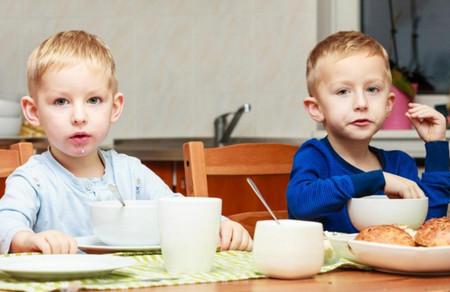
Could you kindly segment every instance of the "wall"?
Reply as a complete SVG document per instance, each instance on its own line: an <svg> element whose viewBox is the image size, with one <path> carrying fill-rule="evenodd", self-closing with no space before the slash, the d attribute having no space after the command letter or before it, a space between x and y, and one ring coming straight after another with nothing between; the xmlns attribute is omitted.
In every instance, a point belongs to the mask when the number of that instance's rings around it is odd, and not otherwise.
<svg viewBox="0 0 450 292"><path fill-rule="evenodd" d="M316 127L302 109L302 99L306 94L304 71L307 55L317 40L317 1L313 0L171 0L80 0L76 1L40 0L0 0L0 96L16 99L26 93L25 70L26 59L33 48L50 35L60 30L83 29L98 35L110 46L116 59L120 88L126 98L126 108L121 120L113 128L108 141L115 137L162 137L185 136L213 136L213 118L222 113L235 110L243 103L252 103L252 112L244 115L233 135L256 137L307 137Z"/></svg>

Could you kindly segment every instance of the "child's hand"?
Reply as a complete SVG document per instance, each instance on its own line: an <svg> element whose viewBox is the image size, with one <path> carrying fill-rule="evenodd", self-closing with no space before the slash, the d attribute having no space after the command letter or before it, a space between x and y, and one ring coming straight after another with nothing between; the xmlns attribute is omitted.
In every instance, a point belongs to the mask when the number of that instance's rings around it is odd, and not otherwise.
<svg viewBox="0 0 450 292"><path fill-rule="evenodd" d="M430 107L425 105L414 103L410 103L409 106L410 107L406 114L406 115L411 121L422 140L426 142L434 141L439 140L445 140L446 123L446 119L442 114Z"/></svg>
<svg viewBox="0 0 450 292"><path fill-rule="evenodd" d="M234 221L230 220L226 220L221 222L220 232L221 250L245 250L249 251L252 250L252 244L253 246L252 240L247 230L240 224Z"/></svg>
<svg viewBox="0 0 450 292"><path fill-rule="evenodd" d="M11 243L10 252L41 252L44 254L61 254L76 253L77 249L77 244L75 240L71 237L61 232L53 230L49 230L44 232L36 233L29 231L21 231L16 233L13 238Z"/></svg>
<svg viewBox="0 0 450 292"><path fill-rule="evenodd" d="M396 198L400 197L403 198L424 198L425 196L423 192L420 188L415 182L405 178L387 172L383 172L385 180L385 188L384 190L386 195L390 198Z"/></svg>

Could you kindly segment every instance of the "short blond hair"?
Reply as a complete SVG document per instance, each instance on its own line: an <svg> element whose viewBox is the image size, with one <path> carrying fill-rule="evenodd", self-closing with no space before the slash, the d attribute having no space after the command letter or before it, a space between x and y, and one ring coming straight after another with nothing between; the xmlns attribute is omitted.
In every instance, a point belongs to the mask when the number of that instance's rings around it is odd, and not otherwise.
<svg viewBox="0 0 450 292"><path fill-rule="evenodd" d="M60 69L66 66L83 63L92 68L99 69L103 71L108 78L108 87L112 90L113 94L117 93L118 85L114 59L109 48L101 39L94 35L83 31L72 30L60 32L43 41L38 47L33 50L28 60L27 67L27 80L29 93L33 98L45 73L51 68Z"/></svg>
<svg viewBox="0 0 450 292"><path fill-rule="evenodd" d="M333 55L344 58L354 54L365 53L369 56L379 56L383 58L388 76L389 80L391 80L391 76L389 60L389 56L383 46L373 38L360 32L354 31L341 31L329 36L317 44L313 49L308 57L306 75L309 96L314 96L315 92L315 87L317 79L315 75L315 69L320 59L329 56Z"/></svg>

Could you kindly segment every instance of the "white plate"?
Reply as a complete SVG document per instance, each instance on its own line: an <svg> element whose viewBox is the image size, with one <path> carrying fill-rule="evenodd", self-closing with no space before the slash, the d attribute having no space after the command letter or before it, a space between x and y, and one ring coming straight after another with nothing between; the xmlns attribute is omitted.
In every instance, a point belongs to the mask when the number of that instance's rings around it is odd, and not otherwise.
<svg viewBox="0 0 450 292"><path fill-rule="evenodd" d="M87 253L106 253L117 252L138 251L155 251L160 250L160 245L136 246L116 246L108 245L104 243L94 236L87 236L85 237L76 237L75 239L77 242L79 249Z"/></svg>
<svg viewBox="0 0 450 292"><path fill-rule="evenodd" d="M353 254L356 262L370 266L380 270L397 273L421 275L427 275L450 274L450 246L434 247L415 247L395 245L355 240L349 240L348 243L350 250Z"/></svg>
<svg viewBox="0 0 450 292"><path fill-rule="evenodd" d="M0 259L0 271L17 278L37 280L51 280L74 279L98 276L107 274L116 269L127 267L136 264L135 260L131 258L109 255L92 255L75 254L71 255L31 255L4 257Z"/></svg>

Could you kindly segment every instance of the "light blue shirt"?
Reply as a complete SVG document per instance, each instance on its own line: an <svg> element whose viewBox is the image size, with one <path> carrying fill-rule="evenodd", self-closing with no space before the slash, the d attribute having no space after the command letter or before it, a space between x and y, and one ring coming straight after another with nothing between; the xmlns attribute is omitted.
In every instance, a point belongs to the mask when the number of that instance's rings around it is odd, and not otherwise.
<svg viewBox="0 0 450 292"><path fill-rule="evenodd" d="M94 178L80 178L76 177L55 160L49 151L31 157L28 162L15 170L7 179L5 193L0 202L0 253L8 253L12 238L18 231L29 230L39 232L54 229L75 237L93 235L93 230L90 222L89 203L93 201L108 200L113 200L114 196L108 188L108 184L115 184L125 200L149 200L172 196L182 196L175 193L154 173L144 165L136 158L110 150L111 151L98 151L105 166L105 172L102 177Z"/></svg>

